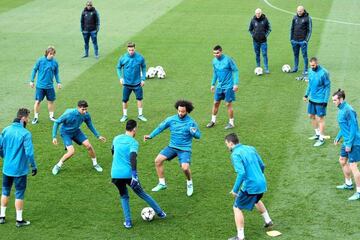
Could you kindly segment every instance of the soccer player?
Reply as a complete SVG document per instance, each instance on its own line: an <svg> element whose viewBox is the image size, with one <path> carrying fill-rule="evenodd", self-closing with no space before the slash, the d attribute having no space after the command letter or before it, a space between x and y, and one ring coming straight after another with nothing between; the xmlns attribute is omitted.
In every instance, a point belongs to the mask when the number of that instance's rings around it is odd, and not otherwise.
<svg viewBox="0 0 360 240"><path fill-rule="evenodd" d="M97 162L95 151L93 147L90 143L85 134L81 131L80 126L84 121L90 130L100 141L105 142L106 138L100 135L95 128L92 123L91 117L87 110L89 104L84 100L80 100L77 105L77 109L67 109L54 123L52 133L53 140L52 141L54 145L58 144L57 138L56 138L59 125L61 125L60 131L65 147L67 151L53 168L52 171L53 175L57 175L61 169L65 161L69 159L74 155L75 151L72 141L76 142L79 145L83 145L87 150L92 160L94 169L98 172L102 172L103 170Z"/></svg>
<svg viewBox="0 0 360 240"><path fill-rule="evenodd" d="M87 58L89 55L89 46L90 36L94 47L95 58L99 58L98 47L97 38L97 34L99 30L100 24L100 20L98 12L93 5L92 1L87 1L86 6L82 12L81 17L80 24L81 22L81 31L83 36L84 42L85 54L84 52L83 58Z"/></svg>
<svg viewBox="0 0 360 240"><path fill-rule="evenodd" d="M20 227L30 225L30 221L24 220L22 215L24 206L24 196L27 184L27 175L29 171L29 162L32 168L32 176L37 175L37 168L34 156L34 152L31 133L26 129L26 125L29 121L30 110L23 108L18 110L17 115L12 124L4 129L3 130L0 136L0 155L3 160L3 171L2 192L1 201L0 224L4 224L5 222L6 211L10 196L11 189L13 184L15 185L15 197L16 219L16 227Z"/></svg>
<svg viewBox="0 0 360 240"><path fill-rule="evenodd" d="M329 98L330 92L330 80L328 71L319 64L317 58L313 57L310 59L309 80L305 95L303 98L304 102L308 102L308 113L311 120L312 125L315 131L315 135L309 138L311 140L316 140L314 146L318 147L324 144L324 140L325 120L327 104Z"/></svg>
<svg viewBox="0 0 360 240"><path fill-rule="evenodd" d="M137 155L139 146L138 142L134 139L137 129L137 122L134 120L129 120L126 124L126 130L125 134L122 134L115 137L112 144L112 149L113 159L111 172L112 182L119 190L120 200L123 210L125 218L124 227L127 228L131 228L132 224L130 211L129 198L127 187L128 184L136 194L151 206L160 218L165 218L166 216L165 212L160 207L156 201L144 191L140 184L137 172Z"/></svg>
<svg viewBox="0 0 360 240"><path fill-rule="evenodd" d="M302 53L304 61L304 67L303 76L307 76L308 64L308 57L307 53L308 43L310 39L312 31L312 20L308 13L303 6L297 6L297 14L293 17L290 34L290 39L293 51L294 57L294 67L291 72L296 73L298 70L300 48Z"/></svg>
<svg viewBox="0 0 360 240"><path fill-rule="evenodd" d="M255 15L252 19L249 26L249 31L253 39L253 45L256 57L256 66L260 68L260 49L261 51L263 56L265 71L265 73L270 73L268 65L267 46L267 38L271 31L271 28L270 23L265 15L259 7L255 11Z"/></svg>
<svg viewBox="0 0 360 240"><path fill-rule="evenodd" d="M358 167L358 163L360 160L360 134L358 125L357 114L353 108L345 100L345 92L340 89L333 94L332 100L336 107L338 107L338 114L337 118L340 130L335 139L333 144L337 145L343 137L343 143L341 147L340 156L339 161L342 168L345 179L345 183L343 185L337 186L337 189L348 190L354 189L351 178L351 172L354 178L356 186L356 191L348 200L360 200L360 173Z"/></svg>
<svg viewBox="0 0 360 240"><path fill-rule="evenodd" d="M231 152L231 161L237 175L237 177L233 187L230 193L235 199L233 207L234 215L237 231L237 236L228 239L231 240L244 240L244 218L242 210L247 210L251 211L255 206L265 220L264 228L272 227L273 223L263 202L260 200L267 189L267 185L264 173L265 166L261 158L254 147L241 144L236 134L232 133L225 137L225 144Z"/></svg>
<svg viewBox="0 0 360 240"><path fill-rule="evenodd" d="M170 129L170 144L162 150L156 157L155 162L156 171L159 178L159 184L153 188L152 191L156 192L167 188L164 173L164 167L163 165L165 160L171 160L177 156L181 167L187 179L187 196L191 196L193 193L193 184L190 167L192 148L192 138L200 139L201 134L197 124L189 115L194 108L191 102L184 100L179 100L175 103L175 107L177 110L177 114L166 118L157 128L152 131L150 135L144 135L144 141L152 139L163 131L168 128Z"/></svg>
<svg viewBox="0 0 360 240"><path fill-rule="evenodd" d="M54 114L55 107L54 102L56 98L53 82L54 76L57 83L57 88L61 89L62 85L59 76L59 70L58 63L54 57L56 53L54 46L49 46L45 51L45 55L37 60L32 71L30 83L30 87L34 89L34 82L36 74L38 73L36 87L35 95L34 114L34 119L32 120L32 124L37 124L38 122L40 108L40 104L46 96L48 104L49 117L51 121L55 121Z"/></svg>
<svg viewBox="0 0 360 240"><path fill-rule="evenodd" d="M119 122L124 122L128 119L127 114L128 102L131 92L134 92L136 96L138 111L138 119L145 122L148 120L143 116L143 102L142 104L143 96L143 87L145 83L146 73L146 65L144 57L135 51L135 43L129 42L127 45L127 53L120 57L117 66L117 73L120 83L123 87L123 96L122 101L123 115Z"/></svg>
<svg viewBox="0 0 360 240"><path fill-rule="evenodd" d="M235 101L235 93L238 89L239 79L239 72L237 67L233 59L226 55L222 53L222 49L220 45L216 45L213 49L213 54L215 57L212 62L213 66L213 76L211 84L211 92L215 91L214 96L214 104L213 104L211 121L207 124L206 128L210 128L214 126L216 122L216 117L221 101L221 100L225 100L225 105L226 103L229 119L229 123L225 127L225 129L229 129L234 128L234 116L232 102ZM218 80L217 86L215 90L215 85Z"/></svg>

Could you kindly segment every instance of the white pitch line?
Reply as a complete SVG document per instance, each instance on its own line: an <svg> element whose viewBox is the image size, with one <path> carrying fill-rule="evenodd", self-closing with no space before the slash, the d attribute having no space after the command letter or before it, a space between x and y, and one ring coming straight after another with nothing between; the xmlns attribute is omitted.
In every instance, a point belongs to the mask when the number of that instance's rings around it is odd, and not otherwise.
<svg viewBox="0 0 360 240"><path fill-rule="evenodd" d="M320 21L334 23L347 25L360 26L360 23L356 23L341 21L329 19L325 19L316 17L311 17L312 19ZM263 0L266 4L272 8L285 13L289 14L294 15L294 13L280 8L273 5L267 0Z"/></svg>

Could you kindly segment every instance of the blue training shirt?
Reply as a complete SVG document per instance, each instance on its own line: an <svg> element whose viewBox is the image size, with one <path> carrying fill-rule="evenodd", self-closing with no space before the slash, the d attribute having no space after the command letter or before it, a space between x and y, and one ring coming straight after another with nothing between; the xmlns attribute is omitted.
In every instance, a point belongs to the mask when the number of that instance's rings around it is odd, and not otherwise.
<svg viewBox="0 0 360 240"><path fill-rule="evenodd" d="M220 57L220 59L215 58L212 60L213 70L213 76L211 84L212 86L216 86L215 85L218 80L217 88L226 89L231 88L235 85L239 85L239 72L237 67L233 59L224 54Z"/></svg>
<svg viewBox="0 0 360 240"><path fill-rule="evenodd" d="M33 169L37 169L36 163L34 157L34 151L32 141L32 137L31 132L24 128L22 123L18 122L14 122L9 126L3 129L0 139L0 155L3 159L3 173L8 176L17 177L27 175L29 171L29 163Z"/></svg>
<svg viewBox="0 0 360 240"><path fill-rule="evenodd" d="M338 141L343 137L344 141L343 140L343 145L346 147L351 147L354 145L360 145L360 135L357 118L357 115L355 111L352 107L351 105L344 101L344 102L339 105L338 107L339 109L337 119L340 129L340 130L335 140Z"/></svg>
<svg viewBox="0 0 360 240"><path fill-rule="evenodd" d="M310 101L317 103L327 103L330 95L330 80L328 71L324 68L319 65L316 71L315 71L311 68L309 68L308 75L309 83L308 81L308 86L306 90L305 96L308 96Z"/></svg>
<svg viewBox="0 0 360 240"><path fill-rule="evenodd" d="M52 138L56 138L58 128L62 123L61 130L60 128L61 133L69 133L69 134L73 133L78 130L83 122L85 122L87 126L94 135L98 138L100 135L95 128L92 123L92 121L89 113L87 112L83 115L75 108L71 109L67 109L54 123L52 133Z"/></svg>
<svg viewBox="0 0 360 240"><path fill-rule="evenodd" d="M143 56L136 52L131 57L129 53L124 54L119 60L117 66L117 74L119 79L122 78L124 79L124 84L127 85L134 86L138 85L142 82L140 81L145 81L146 75L146 65L145 60Z"/></svg>
<svg viewBox="0 0 360 240"><path fill-rule="evenodd" d="M168 128L170 129L170 141L169 146L183 151L187 151L192 152L192 138L200 139L201 133L196 122L187 114L184 118L180 118L179 115L174 115L165 119L150 135L150 138L153 138L159 134L163 131ZM194 128L197 130L195 132L191 131L190 128Z"/></svg>
<svg viewBox="0 0 360 240"><path fill-rule="evenodd" d="M267 188L267 185L264 173L265 166L261 158L254 147L240 144L238 144L233 147L231 156L231 160L236 173L237 173L237 177L232 190L234 193L238 193L241 186L241 190L250 194L260 194L266 192Z"/></svg>
<svg viewBox="0 0 360 240"><path fill-rule="evenodd" d="M43 57L39 58L34 66L34 67L31 74L31 82L34 82L36 74L37 72L38 74L36 86L38 88L46 89L50 89L53 88L53 78L55 77L57 83L60 84L61 82L59 77L59 73L58 62L53 58L52 60L48 60L44 55Z"/></svg>
<svg viewBox="0 0 360 240"><path fill-rule="evenodd" d="M112 144L112 148L114 151L112 166L111 171L111 176L112 178L116 178L127 179L132 177L132 171L130 159L130 154L131 152L138 153L139 143L132 137L128 135L124 134L115 137Z"/></svg>

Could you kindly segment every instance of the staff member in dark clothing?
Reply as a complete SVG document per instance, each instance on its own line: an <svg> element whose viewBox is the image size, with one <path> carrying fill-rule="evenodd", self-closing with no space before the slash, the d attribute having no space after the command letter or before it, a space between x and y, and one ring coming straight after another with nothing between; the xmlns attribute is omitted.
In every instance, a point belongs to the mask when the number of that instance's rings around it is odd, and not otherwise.
<svg viewBox="0 0 360 240"><path fill-rule="evenodd" d="M85 58L89 56L89 44L90 36L92 41L94 48L95 57L98 58L99 56L98 51L97 36L98 30L99 32L100 20L99 15L97 11L93 6L92 1L87 1L86 6L83 11L81 15L81 31L83 35L85 46L84 44L85 52L83 58Z"/></svg>
<svg viewBox="0 0 360 240"><path fill-rule="evenodd" d="M265 73L269 73L267 50L267 38L271 31L271 28L270 23L265 15L260 8L259 8L255 10L255 15L250 22L249 31L253 39L253 44L256 57L256 66L260 68L260 50L261 50L264 62Z"/></svg>
<svg viewBox="0 0 360 240"><path fill-rule="evenodd" d="M308 58L307 51L308 43L310 39L312 31L312 19L306 11L303 6L297 6L297 15L294 16L292 22L290 36L291 43L294 55L294 67L291 72L298 72L299 57L300 47L303 56L304 62L304 68L303 75L307 76L308 62Z"/></svg>

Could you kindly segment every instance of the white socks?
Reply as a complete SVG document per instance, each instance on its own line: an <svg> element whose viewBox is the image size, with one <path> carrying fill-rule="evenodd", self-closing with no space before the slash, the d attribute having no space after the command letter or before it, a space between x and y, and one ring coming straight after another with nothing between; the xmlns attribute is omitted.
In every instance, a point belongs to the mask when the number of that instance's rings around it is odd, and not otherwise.
<svg viewBox="0 0 360 240"><path fill-rule="evenodd" d="M229 119L229 123L233 126L234 126L234 118L230 118L232 119Z"/></svg>
<svg viewBox="0 0 360 240"><path fill-rule="evenodd" d="M39 113L34 113L34 118L39 118Z"/></svg>
<svg viewBox="0 0 360 240"><path fill-rule="evenodd" d="M192 179L191 180L187 180L187 184L188 186L193 184Z"/></svg>
<svg viewBox="0 0 360 240"><path fill-rule="evenodd" d="M318 136L320 136L320 132L319 128L315 128L317 129L313 129L315 130L315 134Z"/></svg>
<svg viewBox="0 0 360 240"><path fill-rule="evenodd" d="M93 166L97 165L97 159L95 158L91 158L93 163Z"/></svg>
<svg viewBox="0 0 360 240"><path fill-rule="evenodd" d="M23 220L22 215L23 210L16 210L16 220L18 221L22 221Z"/></svg>
<svg viewBox="0 0 360 240"><path fill-rule="evenodd" d="M57 166L61 168L63 164L62 160L61 162L60 160L57 164Z"/></svg>
<svg viewBox="0 0 360 240"><path fill-rule="evenodd" d="M356 187L358 193L360 193L360 187Z"/></svg>
<svg viewBox="0 0 360 240"><path fill-rule="evenodd" d="M6 208L8 207L1 206L0 217L5 217L6 212Z"/></svg>
<svg viewBox="0 0 360 240"><path fill-rule="evenodd" d="M138 114L140 117L143 113L143 108L138 108Z"/></svg>
<svg viewBox="0 0 360 240"><path fill-rule="evenodd" d="M49 116L50 118L54 118L54 112L49 112Z"/></svg>
<svg viewBox="0 0 360 240"><path fill-rule="evenodd" d="M346 179L345 177L345 184L348 185L352 185L352 179L350 178L351 179Z"/></svg>
<svg viewBox="0 0 360 240"><path fill-rule="evenodd" d="M271 222L271 219L267 211L266 211L260 215L264 216L263 217L266 224L267 223Z"/></svg>
<svg viewBox="0 0 360 240"><path fill-rule="evenodd" d="M163 185L166 185L165 180L165 178L159 178L159 183Z"/></svg>
<svg viewBox="0 0 360 240"><path fill-rule="evenodd" d="M244 235L244 228L238 228L237 231L237 235L239 239L243 240L245 238Z"/></svg>
<svg viewBox="0 0 360 240"><path fill-rule="evenodd" d="M126 116L127 116L127 109L123 109L123 115Z"/></svg>
<svg viewBox="0 0 360 240"><path fill-rule="evenodd" d="M211 122L214 122L215 124L216 120L216 115L212 115L211 118Z"/></svg>

